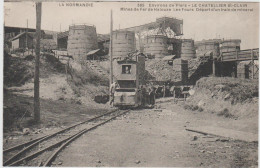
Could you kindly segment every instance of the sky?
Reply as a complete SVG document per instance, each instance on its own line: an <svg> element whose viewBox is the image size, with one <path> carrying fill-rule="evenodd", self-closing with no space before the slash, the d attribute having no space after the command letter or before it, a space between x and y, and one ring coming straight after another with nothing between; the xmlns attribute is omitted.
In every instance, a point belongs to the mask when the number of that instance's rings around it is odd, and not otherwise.
<svg viewBox="0 0 260 168"><path fill-rule="evenodd" d="M227 11L221 12L213 11L209 12L195 11L198 9L193 6L193 11L155 11L151 12L145 11L120 11L120 8L136 8L139 2L80 2L86 5L92 3L92 7L80 7L67 6L65 2L63 7L61 2L43 2L42 11L42 29L47 30L60 31L60 26L62 31L68 30L70 24L77 23L84 23L94 25L96 26L97 33L102 34L109 33L110 29L110 11L113 10L113 25L114 29L131 27L155 21L158 18L163 16L180 18L183 19L183 30L184 36L181 38L191 38L197 41L205 39L221 38L228 39L241 39L241 49L259 48L259 3L246 3L246 9L251 9L254 11L240 12ZM36 28L36 16L35 3L31 2L5 2L4 7L5 11L4 20L6 26L26 27L26 20L28 19L29 28ZM171 8L172 9L178 8L181 9L180 5L199 5L204 4L199 2L181 2L177 3L171 2L142 2L147 8L150 5L169 5L163 9L168 9L170 4L179 5ZM238 5L245 5L245 3L234 3L231 4L237 9L242 8ZM221 3L205 2L205 4L219 4ZM183 7L187 10L192 7ZM207 10L207 7L202 8Z"/></svg>

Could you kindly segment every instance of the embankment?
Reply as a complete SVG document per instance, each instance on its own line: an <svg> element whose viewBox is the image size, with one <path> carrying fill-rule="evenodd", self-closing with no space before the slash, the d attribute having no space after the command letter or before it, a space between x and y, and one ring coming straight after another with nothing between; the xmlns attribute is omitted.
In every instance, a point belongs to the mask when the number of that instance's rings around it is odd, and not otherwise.
<svg viewBox="0 0 260 168"><path fill-rule="evenodd" d="M192 91L191 90L191 95L184 104L184 109L189 109L193 111L198 111L202 113L212 113L222 117L238 120L245 121L244 123L250 127L250 129L257 131L258 127L258 81L254 80L243 79L218 77L205 77L197 81L196 85Z"/></svg>

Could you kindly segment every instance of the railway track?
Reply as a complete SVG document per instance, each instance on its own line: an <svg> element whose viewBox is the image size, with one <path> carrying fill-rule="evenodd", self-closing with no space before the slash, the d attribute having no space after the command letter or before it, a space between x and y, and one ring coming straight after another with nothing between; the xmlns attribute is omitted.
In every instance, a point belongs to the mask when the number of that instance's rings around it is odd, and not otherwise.
<svg viewBox="0 0 260 168"><path fill-rule="evenodd" d="M55 159L59 152L70 143L82 135L118 117L130 111L131 110L115 110L95 117L82 122L76 124L61 130L51 134L47 135L41 137L13 147L3 150L3 154L5 155L12 152L14 153L13 155L4 161L4 166L25 166L23 165L30 166L50 166Z"/></svg>

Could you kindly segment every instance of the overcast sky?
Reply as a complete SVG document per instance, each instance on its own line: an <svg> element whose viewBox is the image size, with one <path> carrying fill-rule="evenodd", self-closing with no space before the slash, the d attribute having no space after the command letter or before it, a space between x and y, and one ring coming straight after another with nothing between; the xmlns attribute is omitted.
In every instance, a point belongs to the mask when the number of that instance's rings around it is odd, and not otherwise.
<svg viewBox="0 0 260 168"><path fill-rule="evenodd" d="M209 39L218 37L228 39L234 38L242 40L241 47L242 49L253 48L257 48L259 45L259 3L247 3L247 8L253 9L253 12L200 12L196 11L192 12L175 11L167 12L132 12L120 11L120 7L137 7L137 2L92 2L94 7L62 7L60 3L52 2L43 2L42 15L42 29L49 30L59 31L61 26L62 31L67 30L69 25L73 23L88 23L96 26L97 32L100 34L109 33L110 27L110 10L113 9L114 23L114 28L125 28L139 25L155 21L159 17L165 16L182 18L184 23L183 28L184 38L192 38L196 40ZM5 12L5 25L9 26L26 27L26 20L28 19L30 28L35 28L36 22L35 3L27 2L4 2ZM152 3L148 2L142 2L147 6ZM187 4L196 4L193 2L186 2ZM170 1L165 3L169 5ZM153 4L159 4L154 2L153 2Z"/></svg>

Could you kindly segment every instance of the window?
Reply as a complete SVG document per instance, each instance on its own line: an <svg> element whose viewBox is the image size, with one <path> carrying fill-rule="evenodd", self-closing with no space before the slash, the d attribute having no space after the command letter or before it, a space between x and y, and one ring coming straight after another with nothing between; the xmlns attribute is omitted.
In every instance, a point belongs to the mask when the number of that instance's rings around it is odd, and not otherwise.
<svg viewBox="0 0 260 168"><path fill-rule="evenodd" d="M131 74L131 65L122 65L122 74Z"/></svg>

